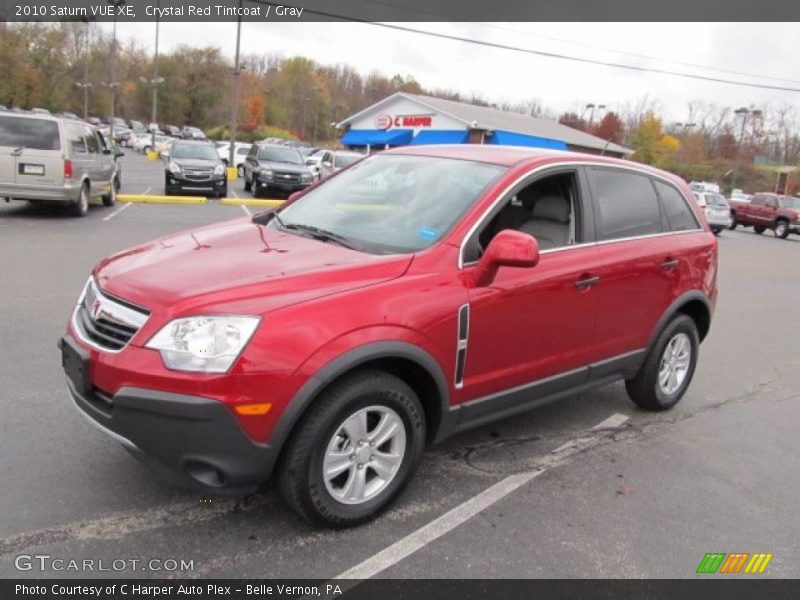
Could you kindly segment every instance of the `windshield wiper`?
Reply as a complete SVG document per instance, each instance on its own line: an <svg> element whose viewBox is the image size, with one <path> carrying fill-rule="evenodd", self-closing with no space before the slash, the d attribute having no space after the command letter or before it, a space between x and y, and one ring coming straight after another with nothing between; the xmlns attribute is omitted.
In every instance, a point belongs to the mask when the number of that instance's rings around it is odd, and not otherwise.
<svg viewBox="0 0 800 600"><path fill-rule="evenodd" d="M350 239L335 233L313 226L304 224L292 223L288 224L278 221L284 229L294 230L304 232L314 239L325 242L332 242L352 250L362 251L362 248L355 245Z"/></svg>

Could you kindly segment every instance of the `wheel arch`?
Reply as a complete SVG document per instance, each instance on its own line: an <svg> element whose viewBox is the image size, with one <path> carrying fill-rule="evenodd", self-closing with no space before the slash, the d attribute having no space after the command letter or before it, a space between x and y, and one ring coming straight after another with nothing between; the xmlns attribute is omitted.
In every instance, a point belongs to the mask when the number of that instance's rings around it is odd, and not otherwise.
<svg viewBox="0 0 800 600"><path fill-rule="evenodd" d="M696 289L683 294L673 301L661 316L648 341L648 348L651 348L659 334L671 319L678 314L684 314L693 319L697 327L700 341L704 340L710 329L712 310L710 302L704 294Z"/></svg>
<svg viewBox="0 0 800 600"><path fill-rule="evenodd" d="M436 360L425 350L408 342L394 341L377 341L355 348L333 359L315 373L301 388L286 407L270 437L270 445L281 451L305 413L328 387L345 376L358 371L371 368L379 369L397 376L413 389L419 398L425 412L427 428L426 435L428 442L440 441L455 429L455 424L449 404L449 391L443 371Z"/></svg>

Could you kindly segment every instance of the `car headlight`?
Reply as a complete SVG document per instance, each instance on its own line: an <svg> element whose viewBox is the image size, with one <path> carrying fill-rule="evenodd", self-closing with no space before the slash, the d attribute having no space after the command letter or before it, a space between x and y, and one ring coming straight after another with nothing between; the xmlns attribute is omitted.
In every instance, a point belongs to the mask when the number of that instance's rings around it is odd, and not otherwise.
<svg viewBox="0 0 800 600"><path fill-rule="evenodd" d="M222 175L224 172L224 166L225 165L221 164L217 166L216 166L213 171L214 175Z"/></svg>
<svg viewBox="0 0 800 600"><path fill-rule="evenodd" d="M171 161L170 160L168 168L170 172L176 174L181 172L181 169L179 165Z"/></svg>
<svg viewBox="0 0 800 600"><path fill-rule="evenodd" d="M301 174L301 181L311 181L312 179L312 175L309 171L308 173L305 173Z"/></svg>
<svg viewBox="0 0 800 600"><path fill-rule="evenodd" d="M273 171L270 169L259 169L258 172L258 176L263 179L271 179L273 176Z"/></svg>
<svg viewBox="0 0 800 600"><path fill-rule="evenodd" d="M258 326L261 318L249 316L197 316L176 319L167 324L146 344L147 348L159 350L165 366L170 369L185 371L213 373L224 373L232 366Z"/></svg>

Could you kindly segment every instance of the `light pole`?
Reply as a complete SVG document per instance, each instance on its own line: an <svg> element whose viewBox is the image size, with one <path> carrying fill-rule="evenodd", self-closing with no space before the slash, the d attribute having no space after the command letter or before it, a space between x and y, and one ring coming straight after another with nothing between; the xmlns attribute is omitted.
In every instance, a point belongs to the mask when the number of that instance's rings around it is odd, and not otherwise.
<svg viewBox="0 0 800 600"><path fill-rule="evenodd" d="M688 157L687 159L684 146L687 139L689 130L696 126L696 123L692 122L683 123L678 121L675 126L680 129L679 135L681 142L680 152L679 157L681 156L685 159L684 162L688 165Z"/></svg>
<svg viewBox="0 0 800 600"><path fill-rule="evenodd" d="M242 18L241 20L242 6L242 0L239 0L239 15L237 19L237 27L235 57L233 75L233 99L231 112L230 135L230 139L228 167L235 167L235 141L237 134L238 106L239 102L239 78L241 73L240 62L240 52L241 30Z"/></svg>
<svg viewBox="0 0 800 600"><path fill-rule="evenodd" d="M599 111L604 111L607 105L601 104L587 103L584 110L584 116L586 111L590 111L590 116L588 124L590 128L593 124L595 109Z"/></svg>
<svg viewBox="0 0 800 600"><path fill-rule="evenodd" d="M743 144L746 124L748 120L748 117L752 115L753 118L758 118L762 116L762 111L757 109L749 109L746 107L741 107L733 112L736 116L741 118L741 126L739 140L737 148L734 167L732 175L732 189L736 189L736 185L737 173L740 161L741 152L741 148Z"/></svg>
<svg viewBox="0 0 800 600"><path fill-rule="evenodd" d="M83 90L84 101L83 102L83 119L86 120L88 116L88 109L89 89L93 86L88 80L89 55L90 43L90 22L86 20L86 27L85 36L86 38L84 56L84 73L83 82L76 82L75 85L79 88Z"/></svg>
<svg viewBox="0 0 800 600"><path fill-rule="evenodd" d="M109 85L111 96L110 100L109 123L110 127L109 136L110 142L114 144L114 130L115 108L115 90L118 85L115 81L116 61L116 40L117 8L126 4L126 0L106 0L107 3L114 7L112 47L110 65L110 74L111 76Z"/></svg>
<svg viewBox="0 0 800 600"><path fill-rule="evenodd" d="M151 81L152 89L151 133L151 148L155 149L157 122L157 109L158 85L165 80L159 76L158 71L159 28L160 22L158 15L160 11L157 10L154 58L154 74ZM160 7L160 0L158 0L157 7Z"/></svg>

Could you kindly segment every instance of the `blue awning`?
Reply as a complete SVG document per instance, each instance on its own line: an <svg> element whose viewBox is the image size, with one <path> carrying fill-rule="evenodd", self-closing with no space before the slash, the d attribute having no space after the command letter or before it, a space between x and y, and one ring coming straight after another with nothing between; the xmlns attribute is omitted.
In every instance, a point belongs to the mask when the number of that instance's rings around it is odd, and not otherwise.
<svg viewBox="0 0 800 600"><path fill-rule="evenodd" d="M489 139L490 144L548 148L562 150L567 150L567 146L565 142L557 140L535 136L525 135L507 131L495 130L493 134Z"/></svg>
<svg viewBox="0 0 800 600"><path fill-rule="evenodd" d="M360 146L405 145L409 143L413 136L413 129L378 130L349 130L340 140L343 145L352 146Z"/></svg>
<svg viewBox="0 0 800 600"><path fill-rule="evenodd" d="M410 141L411 145L440 144L462 144L467 142L469 133L465 130L422 130Z"/></svg>

